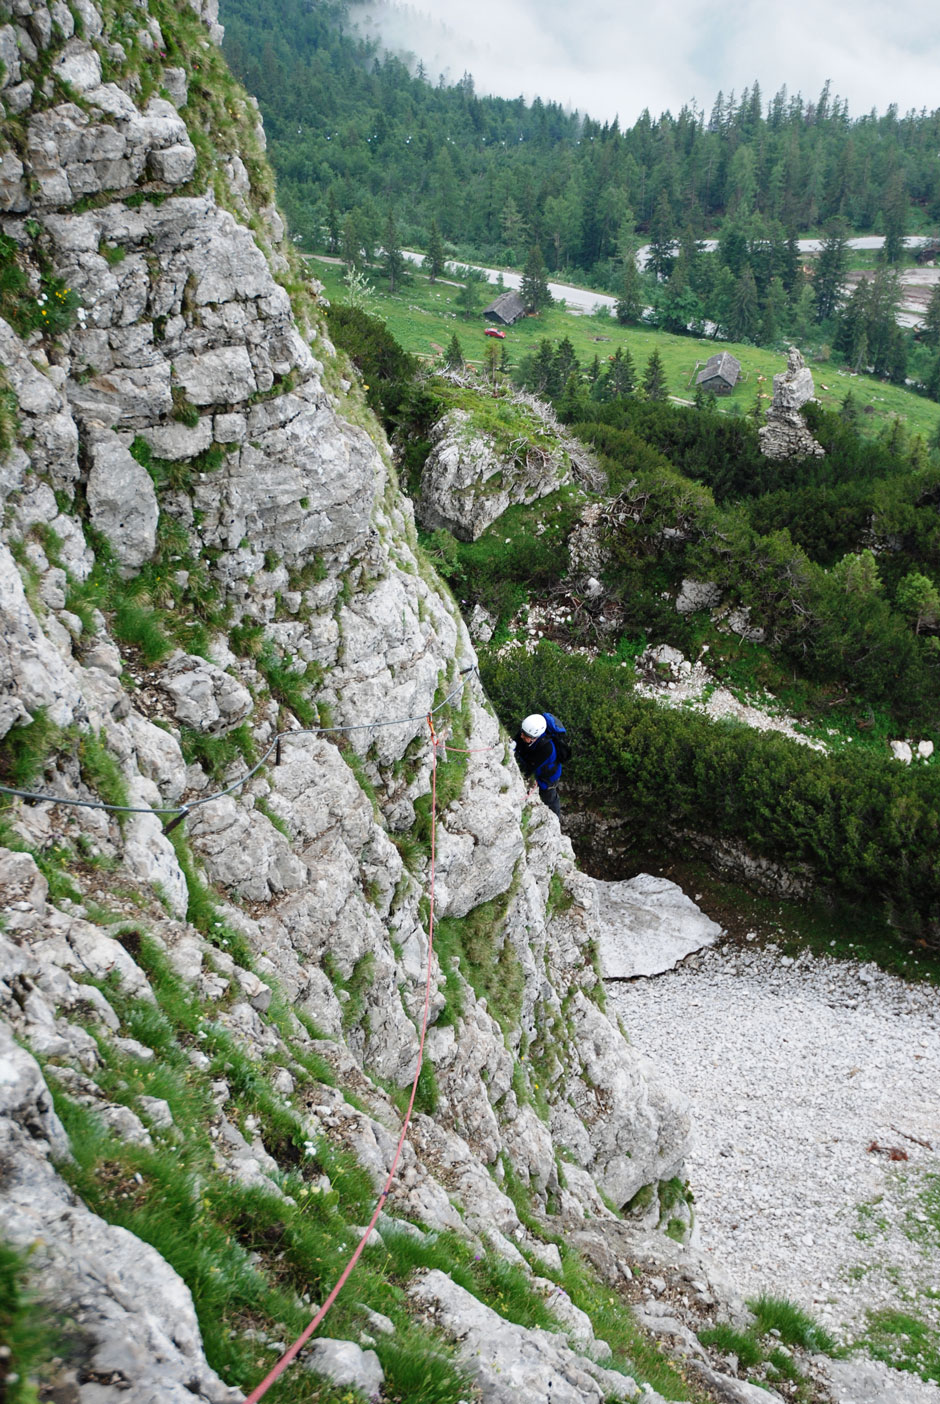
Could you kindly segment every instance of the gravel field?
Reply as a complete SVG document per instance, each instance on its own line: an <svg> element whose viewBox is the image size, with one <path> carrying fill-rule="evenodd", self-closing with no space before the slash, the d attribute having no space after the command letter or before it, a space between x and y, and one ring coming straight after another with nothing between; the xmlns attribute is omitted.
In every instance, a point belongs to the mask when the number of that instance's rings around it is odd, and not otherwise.
<svg viewBox="0 0 940 1404"><path fill-rule="evenodd" d="M781 956L778 949L723 946L693 957L677 970L651 978L607 983L609 1011L621 1018L632 1043L652 1058L692 1102L696 1133L686 1172L695 1196L699 1240L728 1270L748 1298L764 1291L788 1297L811 1312L838 1340L849 1341L864 1332L868 1310L905 1309L940 1330L940 997L935 987L907 983L870 965ZM927 1388L915 1398L940 1399L940 1389Z"/></svg>

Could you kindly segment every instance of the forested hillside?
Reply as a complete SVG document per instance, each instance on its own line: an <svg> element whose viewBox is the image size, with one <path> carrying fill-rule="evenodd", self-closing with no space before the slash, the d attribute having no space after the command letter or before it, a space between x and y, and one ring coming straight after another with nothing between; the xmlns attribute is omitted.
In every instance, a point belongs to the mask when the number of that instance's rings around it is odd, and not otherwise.
<svg viewBox="0 0 940 1404"><path fill-rule="evenodd" d="M916 342L894 325L900 295L894 268L902 259L904 234L932 229L940 219L940 110L851 117L846 103L825 90L813 101L781 90L768 102L756 82L737 97L718 95L708 115L692 107L653 118L647 111L626 131L548 102L477 97L470 74L454 86L437 81L350 33L347 6L339 0L225 0L226 52L232 66L261 103L282 203L296 237L356 265L396 239L424 249L443 241L464 258L521 267L537 245L549 269L621 295L623 320L644 319L671 331L710 329L733 340L773 345L782 337L829 341L853 368L868 366L898 383L910 377L936 399L940 393L940 296ZM883 269L874 283L865 282L843 310L848 234L873 231L884 236ZM796 244L797 233L824 233L825 245L809 280ZM651 246L641 278L631 256L640 242ZM700 247L706 235L720 239L714 253Z"/></svg>
<svg viewBox="0 0 940 1404"><path fill-rule="evenodd" d="M549 103L477 97L470 76L453 86L437 84L344 31L345 6L332 0L224 0L225 52L261 103L282 196L303 233L313 236L326 218L331 191L340 212L366 216L397 203L407 237L421 242L435 218L444 236L510 262L538 239L552 268L592 268L617 256L622 238L638 230L657 237L715 230L726 217L761 215L771 235L815 228L841 215L854 230L881 229L892 241L911 227L940 219L940 111L851 118L846 104L824 90L814 102L781 90L767 103L756 83L738 97L718 95L709 116L688 107L653 118L647 111L626 131Z"/></svg>

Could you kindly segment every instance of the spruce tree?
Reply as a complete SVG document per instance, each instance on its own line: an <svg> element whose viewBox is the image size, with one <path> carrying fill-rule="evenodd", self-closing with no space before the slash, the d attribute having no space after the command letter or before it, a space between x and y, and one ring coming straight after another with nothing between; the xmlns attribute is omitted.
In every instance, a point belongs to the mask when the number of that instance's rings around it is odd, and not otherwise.
<svg viewBox="0 0 940 1404"><path fill-rule="evenodd" d="M650 235L646 263L646 270L654 275L658 281L665 280L671 272L675 258L676 225L671 205L665 190L662 190L650 222Z"/></svg>
<svg viewBox="0 0 940 1404"><path fill-rule="evenodd" d="M636 373L634 361L628 348L618 348L610 362L606 377L608 395L613 399L632 394L636 387Z"/></svg>
<svg viewBox="0 0 940 1404"><path fill-rule="evenodd" d="M464 270L466 279L456 297L457 304L461 309L464 320L471 320L479 309L480 295L480 284L483 279L475 270L468 268Z"/></svg>
<svg viewBox="0 0 940 1404"><path fill-rule="evenodd" d="M403 277L405 265L405 260L401 249L394 212L389 210L385 228L383 255L383 261L389 284L389 292L394 293L399 282Z"/></svg>
<svg viewBox="0 0 940 1404"><path fill-rule="evenodd" d="M339 252L341 233L340 216L335 191L331 185L328 193L326 218L328 251L331 255L335 255Z"/></svg>
<svg viewBox="0 0 940 1404"><path fill-rule="evenodd" d="M564 387L571 373L578 371L578 364L576 352L569 338L565 336L558 344L555 351L553 361L553 383L560 389Z"/></svg>
<svg viewBox="0 0 940 1404"><path fill-rule="evenodd" d="M647 363L643 378L643 389L647 399L651 401L664 401L667 397L667 388L664 368L658 350L654 349Z"/></svg>
<svg viewBox="0 0 940 1404"><path fill-rule="evenodd" d="M461 344L456 332L454 332L448 345L444 358L447 368L457 370L463 369L465 363L464 356Z"/></svg>
<svg viewBox="0 0 940 1404"><path fill-rule="evenodd" d="M732 340L755 342L759 338L760 322L760 312L756 282L750 264L745 264L736 282L731 307L731 317L728 330Z"/></svg>
<svg viewBox="0 0 940 1404"><path fill-rule="evenodd" d="M521 283L520 293L527 312L538 313L542 308L551 305L552 297L548 287L547 270L540 246L536 243L530 250Z"/></svg>
<svg viewBox="0 0 940 1404"><path fill-rule="evenodd" d="M940 282L933 289L925 314L920 334L921 338L926 344L934 349L940 348Z"/></svg>
<svg viewBox="0 0 940 1404"><path fill-rule="evenodd" d="M816 304L816 318L821 322L832 316L840 304L844 288L848 257L847 227L844 221L838 217L829 221L826 227L826 238L817 260L813 282Z"/></svg>
<svg viewBox="0 0 940 1404"><path fill-rule="evenodd" d="M625 255L621 291L615 306L615 314L618 321L624 325L638 324L642 321L644 306L640 276L636 263L634 254L631 249Z"/></svg>
<svg viewBox="0 0 940 1404"><path fill-rule="evenodd" d="M359 269L362 264L361 242L354 214L348 213L343 223L341 238L341 258L348 269Z"/></svg>
<svg viewBox="0 0 940 1404"><path fill-rule="evenodd" d="M436 220L432 219L429 234L427 252L423 262L431 283L435 282L445 268L445 254L443 242Z"/></svg>

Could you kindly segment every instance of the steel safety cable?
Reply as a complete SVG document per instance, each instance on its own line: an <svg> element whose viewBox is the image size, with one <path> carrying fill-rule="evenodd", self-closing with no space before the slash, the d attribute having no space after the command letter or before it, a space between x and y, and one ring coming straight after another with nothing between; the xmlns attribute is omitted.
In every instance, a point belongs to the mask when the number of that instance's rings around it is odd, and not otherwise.
<svg viewBox="0 0 940 1404"><path fill-rule="evenodd" d="M336 734L378 729L424 721L426 716L435 714L447 706L469 681L469 676L478 671L475 665L461 670L461 680L449 694L428 712L394 719L351 725L292 729L277 734L257 763L243 775L223 789L178 806L131 806L59 796L0 784L0 792L36 803L41 802L116 813L149 814L185 818L192 810L229 795L244 785L265 765L272 753L278 751L283 741L309 735Z"/></svg>

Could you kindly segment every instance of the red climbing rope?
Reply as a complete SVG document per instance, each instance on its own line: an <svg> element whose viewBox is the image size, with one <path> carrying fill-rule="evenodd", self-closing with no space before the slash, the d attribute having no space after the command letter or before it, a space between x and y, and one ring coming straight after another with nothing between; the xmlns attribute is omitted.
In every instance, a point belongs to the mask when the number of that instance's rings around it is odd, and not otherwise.
<svg viewBox="0 0 940 1404"><path fill-rule="evenodd" d="M244 1404L256 1404L294 1359L321 1323L353 1270L380 1215L392 1184L410 1124L423 1058L431 995L435 890L437 738L434 729L432 713L426 716L431 737L431 844L429 884L428 956L425 995L417 1063L407 1110L391 1167L371 1218L346 1266L325 1301L299 1337L284 1353L268 1374L246 1399Z"/></svg>

